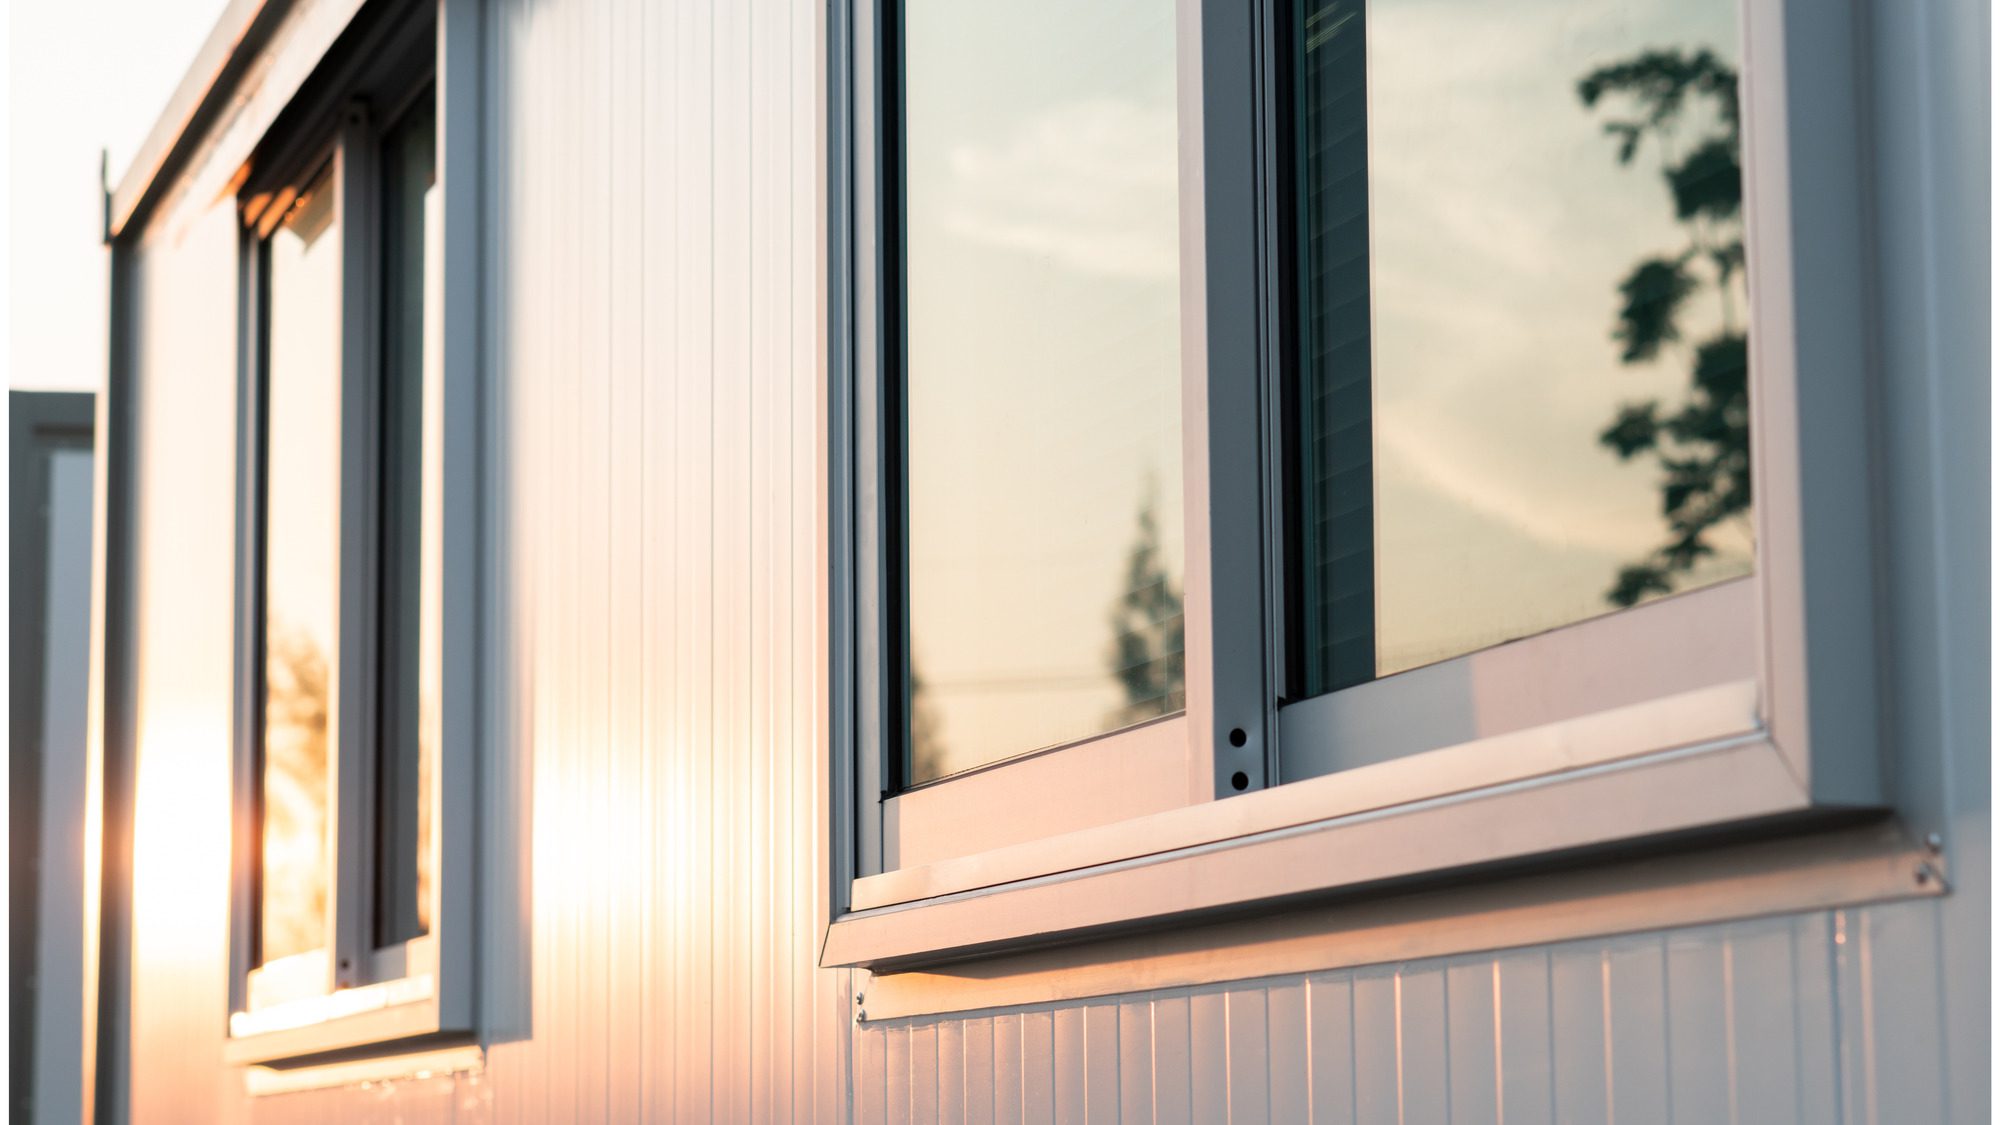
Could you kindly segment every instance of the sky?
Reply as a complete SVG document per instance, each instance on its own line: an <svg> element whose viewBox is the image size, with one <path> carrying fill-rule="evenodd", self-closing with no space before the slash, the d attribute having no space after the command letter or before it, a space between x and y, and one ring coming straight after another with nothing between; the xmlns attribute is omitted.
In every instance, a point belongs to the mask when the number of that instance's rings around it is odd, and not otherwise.
<svg viewBox="0 0 2000 1125"><path fill-rule="evenodd" d="M113 184L122 175L228 0L64 0L7 5L6 66L7 325L8 384L13 388L89 390L101 383L105 362L105 258L101 240L100 158L108 148Z"/></svg>

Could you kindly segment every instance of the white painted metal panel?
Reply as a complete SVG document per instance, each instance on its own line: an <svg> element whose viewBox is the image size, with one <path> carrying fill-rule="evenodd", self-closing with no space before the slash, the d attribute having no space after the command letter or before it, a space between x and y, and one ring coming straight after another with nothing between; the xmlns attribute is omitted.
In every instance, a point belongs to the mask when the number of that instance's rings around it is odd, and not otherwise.
<svg viewBox="0 0 2000 1125"><path fill-rule="evenodd" d="M1353 1027L1354 1114L1357 1125L1388 1125L1402 1120L1395 972L1378 969L1358 974L1353 979L1352 1013Z"/></svg>
<svg viewBox="0 0 2000 1125"><path fill-rule="evenodd" d="M1694 1122L1947 1121L1972 1119L1948 1105L1937 972L1938 903L1917 902L1569 943L1553 947L1123 998L1116 1006L1038 1007L959 1020L882 1021L859 1032L860 1057L897 1056L899 1043L929 1042L1017 1021L1027 1027L1035 1121L1099 1119L1216 1122ZM909 1068L892 1068L882 1086L873 1067L856 1072L858 1105L910 1100ZM959 1120L940 1112L911 1112L907 1120ZM1099 1095L1090 1086L1099 1074L1118 1082ZM1117 1034L1091 1033L1100 1012L1106 1026Z"/></svg>
<svg viewBox="0 0 2000 1125"><path fill-rule="evenodd" d="M173 191L133 257L137 480L138 839L132 1008L134 1117L162 1121L1391 1121L1628 1121L1853 1122L1985 1119L1987 780L1984 548L1951 513L1984 508L1984 486L1956 467L1984 457L1987 349L1950 333L1985 297L1948 162L1980 149L1985 117L1952 92L1985 74L1980 4L1877 5L1873 50L1883 71L1919 77L1882 93L1882 260L1891 272L1885 446L1930 472L1890 504L1899 744L1933 747L1898 783L1948 838L1951 897L1231 985L854 1027L847 974L814 967L828 905L828 825L818 411L820 5L807 0L507 0L491 5L487 36L486 337L490 653L482 763L481 1002L489 1049L484 1072L249 1099L218 1057L226 992L235 216L211 191Z"/></svg>
<svg viewBox="0 0 2000 1125"><path fill-rule="evenodd" d="M1614 944L1605 955L1604 985L1607 1036L1607 1094L1612 1108L1608 1120L1664 1125L1672 1111L1666 1083L1667 1055L1662 939L1656 935L1644 935Z"/></svg>
<svg viewBox="0 0 2000 1125"><path fill-rule="evenodd" d="M137 592L134 609L137 686L132 884L131 1104L137 1120L231 1120L230 1074L219 1066L228 994L233 575L236 279L237 225L233 209L222 205L141 246L133 263L135 360L140 372L135 429Z"/></svg>
<svg viewBox="0 0 2000 1125"><path fill-rule="evenodd" d="M1497 979L1494 1002L1497 1009L1492 1023L1500 1085L1498 1100L1500 1118L1515 1122L1549 1122L1555 1119L1555 1101L1553 1057L1554 1045L1551 1029L1551 991L1548 985L1550 957L1543 949L1501 955L1493 961Z"/></svg>
<svg viewBox="0 0 2000 1125"><path fill-rule="evenodd" d="M1013 1014L999 1014L993 1018L993 1041L995 1064L994 1096L996 1121L1013 1122L1024 1120L1025 1085L1023 1080L1022 1029L1020 1016ZM857 1082L857 1098L861 1095Z"/></svg>
<svg viewBox="0 0 2000 1125"><path fill-rule="evenodd" d="M141 386L141 781L134 1101L141 1119L408 1120L839 1120L847 1114L850 1006L845 975L813 967L828 898L825 733L814 702L823 583L816 555L817 5L797 2L649 4L634 0L525 0L491 6L487 39L486 358L492 493L484 533L493 547L486 757L481 981L492 1051L481 1077L244 1099L240 1076L220 1065L227 831L201 829L167 861L143 850L189 818L226 829L228 601L234 394L234 215L228 199L178 194L140 256L136 377Z"/></svg>
<svg viewBox="0 0 2000 1125"><path fill-rule="evenodd" d="M1193 1121L1192 1046L1191 1002L1187 996L1169 996L1152 1002L1153 1016L1153 1102L1154 1120L1163 1124L1184 1125Z"/></svg>
<svg viewBox="0 0 2000 1125"><path fill-rule="evenodd" d="M1357 1120L1354 1066L1354 1013L1352 980L1346 976L1310 978L1307 982L1308 1020L1310 1026L1308 1083L1311 1091L1311 1120L1324 1125L1350 1125Z"/></svg>
<svg viewBox="0 0 2000 1125"><path fill-rule="evenodd" d="M1270 1058L1270 1118L1277 1121L1305 1121L1310 1119L1311 1111L1307 984L1302 979L1273 985L1266 998L1268 1023L1267 1039Z"/></svg>
<svg viewBox="0 0 2000 1125"><path fill-rule="evenodd" d="M1673 1122L1727 1121L1734 1100L1735 1076L1735 1028L1730 1014L1728 988L1731 945L1667 937L1663 994L1674 996L1673 1018L1665 1028L1664 1055L1670 1099L1666 1107Z"/></svg>
<svg viewBox="0 0 2000 1125"><path fill-rule="evenodd" d="M1445 969L1446 1029L1446 1062L1449 1072L1448 1098L1455 1120L1498 1120L1500 1083L1497 1052L1498 1032L1496 1028L1498 968L1490 959L1478 958L1454 962Z"/></svg>

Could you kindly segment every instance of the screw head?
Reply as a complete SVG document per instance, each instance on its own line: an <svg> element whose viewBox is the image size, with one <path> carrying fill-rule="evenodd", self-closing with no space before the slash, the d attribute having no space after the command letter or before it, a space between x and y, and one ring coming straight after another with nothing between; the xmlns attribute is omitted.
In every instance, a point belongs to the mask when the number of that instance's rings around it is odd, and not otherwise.
<svg viewBox="0 0 2000 1125"><path fill-rule="evenodd" d="M1936 832L1931 832L1925 838L1925 843L1928 849L1934 854L1942 853L1943 841L1941 834Z"/></svg>

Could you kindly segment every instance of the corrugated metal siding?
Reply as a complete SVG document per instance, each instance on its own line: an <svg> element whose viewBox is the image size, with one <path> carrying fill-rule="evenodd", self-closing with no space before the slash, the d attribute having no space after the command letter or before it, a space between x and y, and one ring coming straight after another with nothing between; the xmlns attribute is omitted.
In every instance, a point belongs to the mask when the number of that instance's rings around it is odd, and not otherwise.
<svg viewBox="0 0 2000 1125"><path fill-rule="evenodd" d="M240 1074L219 1064L225 990L234 344L234 209L206 199L162 219L134 329L141 335L144 650L134 1103L139 1120L838 1120L846 1113L847 976L814 968L827 903L827 765L819 702L816 408L818 5L800 0L673 4L521 0L489 8L489 363L494 380L496 652L505 653L486 795L482 970L492 1043L484 1075L244 1099ZM149 862L146 841L192 819L213 827L165 860Z"/></svg>
<svg viewBox="0 0 2000 1125"><path fill-rule="evenodd" d="M1942 1047L1944 982L1935 949L1945 908L1933 900L1795 916L1214 988L1174 990L1071 1007L1032 1007L943 1020L885 1021L859 1033L856 1074L856 1122L935 1121L1441 1123L1777 1123L1969 1121L1984 1117L1984 1100L1953 1106Z"/></svg>
<svg viewBox="0 0 2000 1125"><path fill-rule="evenodd" d="M1920 798L1946 811L1959 894L1925 901L1294 978L854 1028L845 976L812 967L826 905L827 778L817 685L822 576L815 546L818 55L815 0L506 0L489 7L488 366L493 376L492 723L483 750L481 1004L490 1044L485 1072L250 1099L219 1060L225 993L235 227L228 203L184 197L137 254L140 736L132 1098L139 1121L842 1121L1118 1121L1895 1122L1984 1120L1989 1092L1983 1064L1988 821L1981 684L1929 680L1964 745ZM1899 565L1912 651L1980 616L1948 613L1984 571L1959 544L1944 562L1927 547ZM1890 426L1916 449L1987 401L1928 358L1935 322L1901 346L1930 420L1892 400ZM1885 4L1878 49L1922 61L1965 41L1938 12L1984 26L1963 3L1905 23ZM1922 258L1948 246L1926 190L1916 194L1897 253ZM1949 100L1936 91L1884 99L1882 120L1906 122ZM1912 541L1933 542L1941 513L1898 508ZM1944 665L1962 669L1984 649L1954 632ZM1960 429L1939 464L1974 455ZM1904 713L1912 743L1939 740Z"/></svg>
<svg viewBox="0 0 2000 1125"><path fill-rule="evenodd" d="M234 1079L219 1066L228 992L233 587L236 231L233 209L225 206L148 241L134 263L136 357L146 375L138 390L136 548L140 558L135 613L137 668L136 811L133 822L131 1027L134 1045L130 1087L135 1117L148 1120L221 1121Z"/></svg>
<svg viewBox="0 0 2000 1125"><path fill-rule="evenodd" d="M844 976L813 968L826 903L827 765L815 694L821 581L816 554L817 6L806 3L518 2L489 9L493 231L491 365L499 384L503 626L517 661L503 685L519 704L510 749L529 820L497 816L493 848L531 858L519 896L527 928L485 966L491 992L526 979L524 1018L494 1033L482 1101L494 1120L836 1120L844 1113L848 1001Z"/></svg>

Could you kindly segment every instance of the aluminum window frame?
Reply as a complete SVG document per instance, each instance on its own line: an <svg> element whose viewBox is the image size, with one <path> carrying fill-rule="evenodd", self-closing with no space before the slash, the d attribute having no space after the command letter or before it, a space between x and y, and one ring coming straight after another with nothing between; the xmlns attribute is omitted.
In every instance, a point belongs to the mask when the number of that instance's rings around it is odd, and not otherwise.
<svg viewBox="0 0 2000 1125"><path fill-rule="evenodd" d="M478 0L417 0L349 32L257 147L237 192L243 220L238 273L238 451L234 809L228 1062L249 1063L299 1059L335 1051L428 1044L475 1033L473 863L480 638L481 401L479 305L482 11ZM264 379L268 291L263 248L297 188L330 163L340 230L340 650L335 665L336 726L330 731L331 811L329 940L324 949L260 966L253 964L261 831L258 804L261 787ZM379 650L377 597L382 339L379 145L419 98L435 98L442 235L442 568L439 661L441 719L433 796L433 876L428 933L383 947L374 946L374 769L379 752L374 711ZM253 1009L252 990L272 996Z"/></svg>
<svg viewBox="0 0 2000 1125"><path fill-rule="evenodd" d="M978 836L1003 844L1104 823L1108 815L1141 815L1265 784L1266 766L1260 588L1209 583L1213 542L1226 536L1253 543L1263 536L1256 507L1262 472L1255 406L1214 386L1218 379L1256 376L1257 325L1238 308L1210 305L1205 293L1256 277L1258 248L1245 238L1209 243L1218 216L1242 212L1255 183L1241 174L1255 141L1240 129L1205 130L1202 120L1220 100L1241 106L1255 85L1234 56L1204 56L1201 20L1218 16L1192 0L1177 0L1177 110L1180 123L1180 282L1187 707L1183 712L1054 747L1038 749L903 790L894 783L886 752L853 755L858 866L871 874L907 866L903 856L950 856L951 842L926 827L1002 803L999 794L1031 786L1045 797L1032 822L987 818ZM842 528L840 570L855 580L836 593L851 684L854 745L888 747L894 741L901 698L899 583L895 571L893 459L888 444L897 426L891 394L900 311L884 289L898 274L899 199L888 185L900 129L884 115L899 112L893 91L898 60L885 54L886 22L899 14L899 0L860 0L851 7L853 66L837 65L837 97L849 102L851 137L852 211L835 222L845 232L853 318L834 394L841 494L834 502ZM1114 778L1124 778L1124 803L1063 801L1062 794L1105 794ZM1150 764L1153 786L1132 790L1133 765Z"/></svg>
<svg viewBox="0 0 2000 1125"><path fill-rule="evenodd" d="M1875 389L1861 27L1857 7L1795 0L1741 0L1745 205L1752 316L1752 435L1758 554L1752 577L1666 600L1656 616L1754 594L1752 675L1576 715L1282 785L1272 732L1307 738L1276 719L1283 636L1277 395L1285 282L1272 169L1278 92L1266 66L1277 46L1279 1L1181 0L1182 138L1203 154L1195 192L1184 195L1183 280L1201 289L1203 316L1184 318L1184 364L1207 360L1206 378L1187 379L1190 464L1188 599L1209 609L1188 627L1190 786L1186 805L893 868L883 862L880 711L892 702L868 628L882 613L879 526L868 519L880 489L871 463L870 380L880 380L881 306L871 291L879 242L877 0L854 0L829 12L827 408L832 738L837 793L833 904L820 962L892 973L1396 886L1415 880L1475 880L1495 863L1531 863L1659 841L1827 829L1891 812L1876 647L1876 494L1882 459L1869 418ZM1882 880L1848 874L1808 889L1813 901L1853 901L1888 893ZM1514 646L1621 629L1642 606ZM1890 868L1907 873L1925 850L1892 831ZM1594 658L1631 661L1628 639L1584 643ZM1504 645L1462 659L1490 663L1525 650ZM1255 782L1239 796L1227 781L1240 768ZM1231 729L1246 731L1241 756L1226 754Z"/></svg>
<svg viewBox="0 0 2000 1125"><path fill-rule="evenodd" d="M1576 721L1589 728L1594 714L1670 697L1757 690L1763 631L1757 620L1772 573L1764 566L1766 473L1757 466L1752 516L1756 557L1752 573L1574 621L1322 693L1283 699L1297 679L1288 637L1300 577L1289 570L1296 555L1295 432L1285 391L1269 387L1264 401L1270 434L1264 475L1272 527L1279 529L1269 585L1270 656L1281 698L1273 741L1278 777L1291 781L1402 760L1413 775L1458 758L1454 747ZM1272 246L1275 300L1266 311L1267 369L1290 376L1296 369L1298 294L1293 290L1299 169L1290 151L1294 130L1294 33L1289 20L1303 0L1262 0L1265 20L1260 48L1273 76L1261 89L1273 157L1261 205L1264 242ZM1763 730L1763 715L1756 707L1723 711L1705 707L1702 740L1727 740ZM1751 70L1750 10L1762 0L1733 0L1743 56L1739 77ZM1754 358L1751 377L1753 462L1763 438L1758 408L1765 359ZM1640 752L1625 744L1617 751L1579 746L1576 765L1592 764ZM1762 336L1770 301L1751 291L1752 337ZM1746 231L1751 224L1750 149L1747 107L1744 149ZM1519 777L1537 776L1539 767L1525 762ZM1684 738L1696 733L1676 723Z"/></svg>

